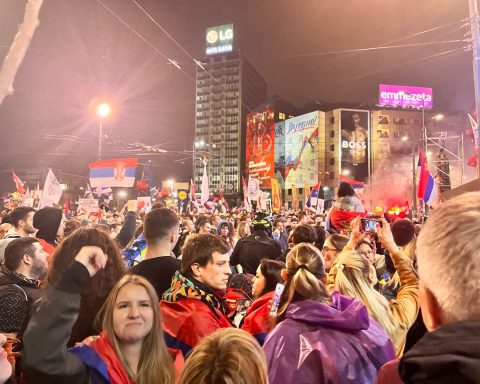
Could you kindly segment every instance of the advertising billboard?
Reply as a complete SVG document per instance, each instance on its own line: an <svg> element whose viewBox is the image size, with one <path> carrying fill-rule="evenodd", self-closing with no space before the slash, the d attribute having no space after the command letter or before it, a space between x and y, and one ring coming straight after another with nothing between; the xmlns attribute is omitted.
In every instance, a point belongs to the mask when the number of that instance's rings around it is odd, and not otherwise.
<svg viewBox="0 0 480 384"><path fill-rule="evenodd" d="M233 30L233 24L226 24L219 26L211 27L206 30L206 54L211 55L232 52L233 48L233 39L234 35Z"/></svg>
<svg viewBox="0 0 480 384"><path fill-rule="evenodd" d="M412 107L431 109L433 106L433 97L431 88L418 87L394 85L379 84L379 104L389 106Z"/></svg>
<svg viewBox="0 0 480 384"><path fill-rule="evenodd" d="M260 184L260 188L271 188L271 179L274 175L274 165L275 131L274 112L273 108L268 107L261 111L253 112L247 115L246 138L246 160L247 172L250 176L259 180Z"/></svg>
<svg viewBox="0 0 480 384"><path fill-rule="evenodd" d="M361 110L343 110L342 108L340 115L340 173L357 181L364 182L368 182L370 157L369 151L370 143L369 130L370 132L370 122L369 111Z"/></svg>
<svg viewBox="0 0 480 384"><path fill-rule="evenodd" d="M312 186L318 182L318 148L320 111L316 111L286 120L285 125L285 189L291 189L292 185L301 186L306 183Z"/></svg>

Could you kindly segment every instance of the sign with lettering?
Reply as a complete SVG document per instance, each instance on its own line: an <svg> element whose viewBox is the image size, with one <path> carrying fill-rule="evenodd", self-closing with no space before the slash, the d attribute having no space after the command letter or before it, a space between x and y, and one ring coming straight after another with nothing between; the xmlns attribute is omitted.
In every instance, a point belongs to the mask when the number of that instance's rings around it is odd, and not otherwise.
<svg viewBox="0 0 480 384"><path fill-rule="evenodd" d="M409 86L379 84L379 104L389 106L412 107L431 109L433 106L433 101L432 88L417 87Z"/></svg>
<svg viewBox="0 0 480 384"><path fill-rule="evenodd" d="M208 28L206 32L206 54L209 55L225 53L233 51L233 39L234 35L233 30L233 24L228 24L224 25L218 26Z"/></svg>

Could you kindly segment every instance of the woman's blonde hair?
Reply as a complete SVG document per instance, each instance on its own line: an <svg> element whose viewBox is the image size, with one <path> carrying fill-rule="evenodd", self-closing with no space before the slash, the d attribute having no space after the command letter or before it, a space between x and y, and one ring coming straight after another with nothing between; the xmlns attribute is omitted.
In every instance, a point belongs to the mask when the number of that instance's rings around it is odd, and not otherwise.
<svg viewBox="0 0 480 384"><path fill-rule="evenodd" d="M102 328L107 334L114 348L116 353L123 365L130 378L138 384L173 383L174 377L173 360L168 351L161 326L161 320L158 305L159 300L155 291L151 284L144 278L137 275L127 274L120 279L112 289L99 313L99 319L101 320ZM153 321L152 328L145 338L142 345L140 357L136 374L130 369L119 347L119 341L115 333L113 323L113 314L117 298L120 290L130 284L137 285L142 287L146 290L150 300L153 313Z"/></svg>
<svg viewBox="0 0 480 384"><path fill-rule="evenodd" d="M387 299L374 289L370 284L368 277L371 271L369 262L361 255L355 251L343 251L337 258L336 262L332 267L332 271L335 281L335 288L343 295L356 298L362 302L366 307L370 316L380 324L395 345L395 332L399 326L397 319L394 317ZM400 346L395 346L396 350Z"/></svg>
<svg viewBox="0 0 480 384"><path fill-rule="evenodd" d="M245 227L249 226L248 225L245 221L240 221L238 225L236 231L238 238L242 238L248 236L248 234L246 231Z"/></svg>
<svg viewBox="0 0 480 384"><path fill-rule="evenodd" d="M299 243L290 250L286 258L286 276L285 287L279 304L278 317L278 322L282 321L285 317L287 308L292 301L305 300L305 299L316 300L322 302L328 301L330 297L322 280L325 276L325 268L323 256L319 250L311 244L307 243Z"/></svg>
<svg viewBox="0 0 480 384"><path fill-rule="evenodd" d="M186 361L183 371L180 378L180 384L198 383L207 384L268 384L268 378L266 360L262 349L256 340L248 333L242 330L233 328L226 328L218 330L212 334L206 337L194 348Z"/></svg>

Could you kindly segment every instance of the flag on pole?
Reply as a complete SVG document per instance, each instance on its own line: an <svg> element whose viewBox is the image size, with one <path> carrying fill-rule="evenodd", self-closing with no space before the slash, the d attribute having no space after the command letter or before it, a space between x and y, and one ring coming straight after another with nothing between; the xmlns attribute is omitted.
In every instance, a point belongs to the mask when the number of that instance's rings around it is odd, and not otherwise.
<svg viewBox="0 0 480 384"><path fill-rule="evenodd" d="M317 183L312 189L311 193L306 202L306 206L311 209L315 211L317 206L319 196L320 184L321 183Z"/></svg>
<svg viewBox="0 0 480 384"><path fill-rule="evenodd" d="M203 164L204 166L202 179L201 190L201 204L203 205L208 201L209 197L209 190L207 170L207 160L205 157L203 160Z"/></svg>
<svg viewBox="0 0 480 384"><path fill-rule="evenodd" d="M46 202L50 202L54 204L58 204L63 192L59 182L50 168L47 175L42 193L42 199Z"/></svg>
<svg viewBox="0 0 480 384"><path fill-rule="evenodd" d="M136 171L138 162L138 158L123 158L121 159L117 159L103 160L92 163L89 164L90 172L90 183L91 187L133 187L135 180Z"/></svg>
<svg viewBox="0 0 480 384"><path fill-rule="evenodd" d="M25 189L24 184L21 180L15 173L16 172L12 171L13 179L14 182L17 190L20 195L23 196L25 193Z"/></svg>
<svg viewBox="0 0 480 384"><path fill-rule="evenodd" d="M28 186L25 194L23 197L22 205L24 206L33 207L33 198L30 191L29 187Z"/></svg>
<svg viewBox="0 0 480 384"><path fill-rule="evenodd" d="M437 201L438 197L438 188L434 179L430 173L428 167L428 163L426 159L422 150L420 150L419 157L418 165L420 168L420 173L418 185L418 191L417 196L424 201L426 205L431 206Z"/></svg>

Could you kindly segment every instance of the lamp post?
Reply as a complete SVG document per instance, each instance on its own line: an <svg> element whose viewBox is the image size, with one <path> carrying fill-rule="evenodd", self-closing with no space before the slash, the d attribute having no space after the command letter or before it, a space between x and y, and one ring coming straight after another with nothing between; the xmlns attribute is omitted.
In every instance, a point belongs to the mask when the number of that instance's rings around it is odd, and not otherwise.
<svg viewBox="0 0 480 384"><path fill-rule="evenodd" d="M98 105L96 110L98 115L100 118L99 130L98 141L98 147L97 156L98 160L101 160L102 154L102 147L103 125L103 119L108 116L111 112L111 108L109 104L105 102L103 102Z"/></svg>

